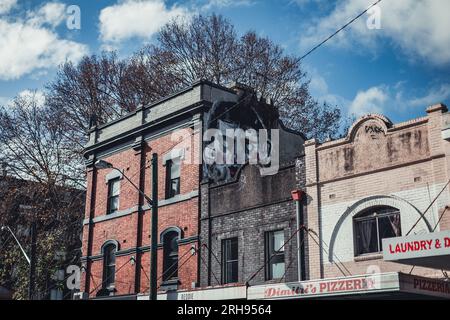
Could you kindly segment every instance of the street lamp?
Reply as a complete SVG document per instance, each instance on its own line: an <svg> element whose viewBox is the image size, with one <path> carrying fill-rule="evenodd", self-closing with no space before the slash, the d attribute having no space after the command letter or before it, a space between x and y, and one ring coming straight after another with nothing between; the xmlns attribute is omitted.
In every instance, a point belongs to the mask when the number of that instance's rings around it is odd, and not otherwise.
<svg viewBox="0 0 450 320"><path fill-rule="evenodd" d="M31 260L30 259L26 253L22 246L12 231L9 227L10 226L2 226L1 229L1 231L5 231L5 230L10 232L10 233L13 237L20 249L28 263L29 264L31 264Z"/></svg>
<svg viewBox="0 0 450 320"><path fill-rule="evenodd" d="M149 296L150 300L157 300L157 251L158 239L157 235L158 223L158 163L157 154L153 152L152 159L152 199L149 197L125 175L122 171L115 167L110 163L104 160L99 160L94 163L95 167L100 170L103 169L114 169L120 172L125 179L141 194L152 208L151 227L151 246L150 269L150 292Z"/></svg>
<svg viewBox="0 0 450 320"><path fill-rule="evenodd" d="M31 260L28 256L20 243L12 231L9 226L2 226L0 229L2 231L8 231L13 237L19 247L21 251L28 263L30 267L29 272L29 279L28 298L32 301L35 289L35 280L36 258L36 224L34 221L31 226Z"/></svg>

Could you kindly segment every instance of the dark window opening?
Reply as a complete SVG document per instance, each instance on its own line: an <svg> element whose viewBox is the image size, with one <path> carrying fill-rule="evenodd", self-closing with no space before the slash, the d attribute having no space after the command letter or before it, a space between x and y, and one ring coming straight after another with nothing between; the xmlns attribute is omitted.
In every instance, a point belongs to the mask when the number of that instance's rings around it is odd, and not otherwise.
<svg viewBox="0 0 450 320"><path fill-rule="evenodd" d="M120 179L118 178L116 179L110 180L108 183L108 197L107 210L107 214L111 214L119 210L119 204L120 184Z"/></svg>
<svg viewBox="0 0 450 320"><path fill-rule="evenodd" d="M285 272L284 232L282 229L278 231L267 232L265 237L266 259L267 263L266 268L266 280L280 279L284 276Z"/></svg>
<svg viewBox="0 0 450 320"><path fill-rule="evenodd" d="M178 278L178 245L179 235L177 231L171 231L166 233L163 237L163 281L166 281Z"/></svg>
<svg viewBox="0 0 450 320"><path fill-rule="evenodd" d="M387 238L397 237L401 236L401 230L400 211L394 208L385 206L381 207L372 208L360 214L354 218L355 246L355 251L356 255L362 255L372 253L378 253L382 252L382 239Z"/></svg>
<svg viewBox="0 0 450 320"><path fill-rule="evenodd" d="M105 289L109 289L114 288L115 282L115 278L116 256L116 252L117 248L114 244L110 244L105 247L103 251L104 257L104 261L103 284L103 288Z"/></svg>
<svg viewBox="0 0 450 320"><path fill-rule="evenodd" d="M166 163L166 199L168 199L180 194L180 170L181 162L179 158L175 158L177 159L168 160Z"/></svg>
<svg viewBox="0 0 450 320"><path fill-rule="evenodd" d="M223 284L234 283L238 282L238 238L229 238L231 239L222 240L222 280Z"/></svg>

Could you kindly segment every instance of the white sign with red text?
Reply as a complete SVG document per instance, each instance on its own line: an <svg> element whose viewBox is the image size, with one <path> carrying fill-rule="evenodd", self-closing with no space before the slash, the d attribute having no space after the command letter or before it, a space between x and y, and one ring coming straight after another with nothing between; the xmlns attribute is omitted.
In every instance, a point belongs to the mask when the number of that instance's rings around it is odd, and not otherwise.
<svg viewBox="0 0 450 320"><path fill-rule="evenodd" d="M386 273L384 274L376 274L350 277L318 280L316 281L306 281L290 283L283 283L271 285L252 286L248 288L248 299L279 299L308 297L337 295L357 293L366 293L380 291L399 290L398 273Z"/></svg>
<svg viewBox="0 0 450 320"><path fill-rule="evenodd" d="M409 236L407 237L400 237L383 239L383 256L385 261L391 261L424 257L450 255L450 230L441 232Z"/></svg>

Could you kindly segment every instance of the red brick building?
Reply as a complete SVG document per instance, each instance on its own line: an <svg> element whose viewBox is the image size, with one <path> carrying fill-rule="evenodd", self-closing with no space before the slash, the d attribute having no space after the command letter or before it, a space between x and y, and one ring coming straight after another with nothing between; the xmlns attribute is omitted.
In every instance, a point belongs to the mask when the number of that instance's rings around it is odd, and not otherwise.
<svg viewBox="0 0 450 320"><path fill-rule="evenodd" d="M153 153L158 154L159 219L158 224L158 290L175 289L188 289L195 286L198 278L198 256L196 252L199 246L199 187L201 167L198 161L189 161L199 156L200 149L195 143L201 131L201 121L203 114L216 100L236 102L238 97L233 90L200 81L190 87L151 105L139 109L115 121L91 129L89 142L85 150L87 170L87 196L83 234L83 247L81 291L87 293L90 298L98 296L121 296L149 292L150 264L151 212L150 207L132 184L124 178L124 174L147 195L151 195L151 158ZM94 163L99 160L105 160L118 169L97 170Z"/></svg>

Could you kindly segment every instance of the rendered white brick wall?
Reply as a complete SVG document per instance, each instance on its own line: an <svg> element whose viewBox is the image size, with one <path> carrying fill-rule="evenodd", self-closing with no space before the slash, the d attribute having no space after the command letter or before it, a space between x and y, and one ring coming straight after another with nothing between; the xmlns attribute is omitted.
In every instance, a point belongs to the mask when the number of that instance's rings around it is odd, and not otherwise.
<svg viewBox="0 0 450 320"><path fill-rule="evenodd" d="M330 205L322 205L320 210L322 238L326 245L322 253L325 265L329 262L328 246L341 262L350 262L354 261L353 215L359 212L350 212L339 227L337 225L344 212L362 198L356 198L352 201L342 202ZM424 212L436 195L441 191L445 184L443 183L432 185L429 188L425 187L395 192L388 195L398 199L391 203L387 202L385 204L390 205L398 203L399 204L404 200L401 210L401 222L402 234L406 234L420 217L420 212ZM443 207L450 202L449 192L444 191L440 196L433 207L429 209L425 217L432 229L434 228L438 219L438 209ZM410 234L426 233L430 231L422 219ZM338 229L337 236L333 242L331 238L336 227ZM380 204L385 203L382 200ZM329 246L334 243L333 247ZM420 211L415 210L414 207Z"/></svg>

